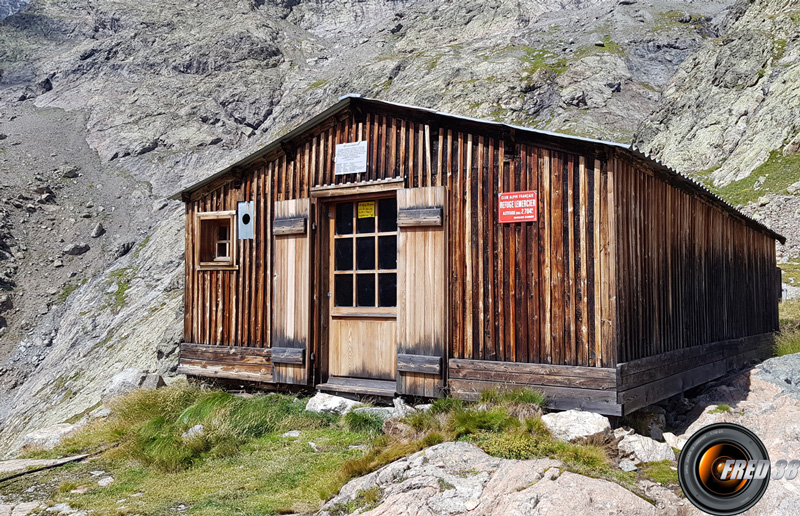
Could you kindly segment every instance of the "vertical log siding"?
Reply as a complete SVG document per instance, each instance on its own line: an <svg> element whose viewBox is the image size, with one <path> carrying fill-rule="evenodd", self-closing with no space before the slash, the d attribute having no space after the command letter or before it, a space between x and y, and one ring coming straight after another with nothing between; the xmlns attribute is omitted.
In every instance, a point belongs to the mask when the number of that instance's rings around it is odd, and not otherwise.
<svg viewBox="0 0 800 516"><path fill-rule="evenodd" d="M690 192L674 186L625 154L590 142L577 146L539 142L536 134L516 134L477 123L376 108L367 104L338 113L292 140L291 144L194 192L187 201L185 342L204 344L270 348L272 302L272 223L274 201L309 197L312 187L403 178L405 188L447 186L448 261L446 265L449 314L447 336L449 358L611 368L622 362L692 346L766 332L777 328L774 237L750 227ZM236 209L236 201L256 201L256 239L238 241L238 270L197 271L193 260L195 213ZM539 221L504 225L497 222L497 194L517 190L538 190ZM334 145L362 139L369 140L368 170L363 174L334 175Z"/></svg>

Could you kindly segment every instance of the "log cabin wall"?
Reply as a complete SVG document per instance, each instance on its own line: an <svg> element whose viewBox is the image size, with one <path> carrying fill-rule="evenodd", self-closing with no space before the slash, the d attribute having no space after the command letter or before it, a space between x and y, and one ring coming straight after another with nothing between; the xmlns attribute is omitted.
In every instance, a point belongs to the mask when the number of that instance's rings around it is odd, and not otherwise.
<svg viewBox="0 0 800 516"><path fill-rule="evenodd" d="M765 334L778 330L777 282L775 278L775 237L755 228L690 191L675 184L674 180L634 158L619 153L615 162L617 240L615 263L619 280L617 289L619 361L624 362L706 344Z"/></svg>
<svg viewBox="0 0 800 516"><path fill-rule="evenodd" d="M603 144L541 135L402 107L353 100L348 108L338 112L262 157L195 190L186 200L186 250L195 249L194 213L235 210L237 201L256 201L255 240L238 240L238 267L233 270L197 270L194 253L186 252L185 342L207 346L191 351L207 361L214 346L230 346L231 357L248 356L232 367L227 377L272 380L270 353L248 354L240 349L273 347L273 223L276 202L311 197L315 187L400 181L405 188L445 186L447 193L445 222L448 237L446 342L450 385L461 380L462 393L483 381L530 383L535 377L559 390L568 385L584 385L596 405L616 410L617 365L672 350L772 331L777 328L774 237L713 206L690 188L676 187L651 164ZM536 223L498 224L497 197L500 192L538 190L539 219ZM334 148L338 143L368 140L367 173L334 175ZM312 292L311 346L306 357L325 355L319 339L326 331L317 292ZM310 285L317 285L325 273L312 251ZM307 381L319 381L312 368ZM569 398L573 392L552 391ZM582 398L574 405L589 407Z"/></svg>
<svg viewBox="0 0 800 516"><path fill-rule="evenodd" d="M464 124L409 119L366 110L358 115L346 112L311 131L286 153L270 157L263 163L195 194L187 207L187 249L193 249L192 215L198 212L235 209L237 200L255 200L257 205L256 239L239 241L239 270L230 271L197 271L187 257L186 342L261 347L270 347L270 252L273 202L309 196L310 187L405 177L405 187L448 186L449 286L450 311L448 336L451 357L482 360L613 367L615 361L610 325L601 326L601 310L611 310L599 282L601 268L608 268L608 212L603 209L611 192L607 185L606 163L589 156L541 147L531 143L516 143L489 130L459 130ZM497 194L517 190L538 190L542 216L537 223L497 224ZM369 140L368 173L345 176L333 175L333 150L338 143Z"/></svg>

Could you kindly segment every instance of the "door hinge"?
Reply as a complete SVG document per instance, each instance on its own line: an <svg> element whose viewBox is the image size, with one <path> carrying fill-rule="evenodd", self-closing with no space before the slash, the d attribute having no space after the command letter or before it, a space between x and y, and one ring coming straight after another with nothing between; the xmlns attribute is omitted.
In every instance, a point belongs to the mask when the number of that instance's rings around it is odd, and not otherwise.
<svg viewBox="0 0 800 516"><path fill-rule="evenodd" d="M314 223L311 224L311 229L314 230L318 229L317 228L316 224Z"/></svg>
<svg viewBox="0 0 800 516"><path fill-rule="evenodd" d="M313 363L314 362L316 357L315 358L315 353L312 352L310 355L310 359Z"/></svg>

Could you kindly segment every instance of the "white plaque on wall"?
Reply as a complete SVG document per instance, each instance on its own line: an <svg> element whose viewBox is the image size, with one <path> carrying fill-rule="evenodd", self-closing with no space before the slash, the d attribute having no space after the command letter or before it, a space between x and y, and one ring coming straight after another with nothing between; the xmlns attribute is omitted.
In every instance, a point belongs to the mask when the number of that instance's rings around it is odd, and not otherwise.
<svg viewBox="0 0 800 516"><path fill-rule="evenodd" d="M335 147L335 175L351 174L358 173L365 173L367 170L367 141L360 141L358 142L338 144Z"/></svg>

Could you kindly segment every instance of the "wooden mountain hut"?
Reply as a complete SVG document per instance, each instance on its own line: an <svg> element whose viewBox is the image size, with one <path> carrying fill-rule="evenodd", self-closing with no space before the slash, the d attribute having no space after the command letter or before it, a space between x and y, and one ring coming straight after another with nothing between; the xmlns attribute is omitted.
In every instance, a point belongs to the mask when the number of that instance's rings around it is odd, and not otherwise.
<svg viewBox="0 0 800 516"><path fill-rule="evenodd" d="M546 132L350 95L259 151L175 195L186 205L185 342L181 345L179 371L188 375L363 395L473 398L485 388L523 386L543 390L554 409L580 408L610 415L623 415L713 379L769 352L778 323L779 282L775 242L785 238L740 212L697 183L626 145Z"/></svg>

